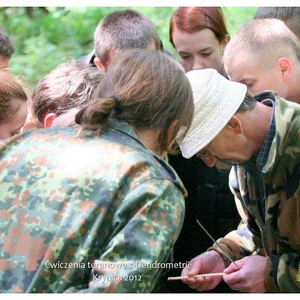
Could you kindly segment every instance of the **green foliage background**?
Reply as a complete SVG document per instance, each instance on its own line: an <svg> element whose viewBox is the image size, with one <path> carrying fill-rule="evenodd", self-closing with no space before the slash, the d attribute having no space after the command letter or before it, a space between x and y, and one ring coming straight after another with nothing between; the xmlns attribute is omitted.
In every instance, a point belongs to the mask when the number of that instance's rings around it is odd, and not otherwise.
<svg viewBox="0 0 300 300"><path fill-rule="evenodd" d="M93 33L100 19L114 10L129 8L127 7L27 7L0 7L0 26L11 38L16 49L10 64L12 74L21 76L31 91L38 81L56 66L68 60L73 58L77 59L91 52L93 48ZM154 23L167 50L177 57L175 52L172 46L169 42L169 21L176 7L129 7L133 9L139 10L149 17ZM252 19L258 7L223 7L229 32L231 35L245 22Z"/></svg>

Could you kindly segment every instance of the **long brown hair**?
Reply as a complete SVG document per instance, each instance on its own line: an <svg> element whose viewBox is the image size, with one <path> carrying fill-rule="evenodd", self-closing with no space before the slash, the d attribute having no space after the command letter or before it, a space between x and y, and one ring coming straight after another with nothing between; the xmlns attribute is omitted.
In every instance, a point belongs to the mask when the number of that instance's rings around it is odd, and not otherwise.
<svg viewBox="0 0 300 300"><path fill-rule="evenodd" d="M175 137L180 129L184 128L184 135L190 126L193 116L194 108L192 90L189 82L183 70L174 58L160 51L144 50L135 50L126 50L117 56L112 62L104 78L95 93L100 98L94 100L90 103L76 115L76 122L80 124L85 124L84 128L96 129L102 132L109 127L111 117L124 120L139 129L160 130L159 139L158 143L161 151L170 151L168 143L168 131L173 121L178 120L172 139Z"/></svg>

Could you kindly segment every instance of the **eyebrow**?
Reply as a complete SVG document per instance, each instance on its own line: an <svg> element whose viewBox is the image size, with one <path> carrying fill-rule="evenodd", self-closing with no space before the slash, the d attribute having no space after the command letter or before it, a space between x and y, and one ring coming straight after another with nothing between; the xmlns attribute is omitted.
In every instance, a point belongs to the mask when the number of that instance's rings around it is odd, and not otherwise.
<svg viewBox="0 0 300 300"><path fill-rule="evenodd" d="M238 78L236 78L233 80L240 83L248 80L254 80L252 78L246 77L249 75L241 75L243 76L238 76ZM230 80L232 80L231 78Z"/></svg>
<svg viewBox="0 0 300 300"><path fill-rule="evenodd" d="M247 78L242 77L237 81L243 83L250 80L253 81L255 80L251 78L249 78L245 77Z"/></svg>
<svg viewBox="0 0 300 300"><path fill-rule="evenodd" d="M201 51L199 52L210 50L212 50L214 48L211 46L204 48L198 51Z"/></svg>
<svg viewBox="0 0 300 300"><path fill-rule="evenodd" d="M189 52L185 51L178 51L178 54L189 54Z"/></svg>
<svg viewBox="0 0 300 300"><path fill-rule="evenodd" d="M198 52L202 52L206 51L211 50L214 48L210 46L211 47L208 47L198 50ZM189 51L179 50L178 53L181 54L183 53L187 54L191 53Z"/></svg>

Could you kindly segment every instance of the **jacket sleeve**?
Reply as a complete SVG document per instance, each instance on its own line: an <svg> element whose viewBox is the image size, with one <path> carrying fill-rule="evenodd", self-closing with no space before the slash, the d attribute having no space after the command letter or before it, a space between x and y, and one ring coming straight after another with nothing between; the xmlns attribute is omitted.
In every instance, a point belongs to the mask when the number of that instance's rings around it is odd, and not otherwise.
<svg viewBox="0 0 300 300"><path fill-rule="evenodd" d="M300 293L300 255L297 253L285 253L281 255L271 255L267 257L267 264L265 272L265 278L266 290L270 292L296 293Z"/></svg>
<svg viewBox="0 0 300 300"><path fill-rule="evenodd" d="M218 240L219 243L226 252L230 255L233 260L237 260L248 255L266 255L263 249L260 232L252 216L248 211L241 198L241 193L236 178L236 174L233 169L230 175L230 187L235 197L237 207L242 219L241 223L237 229L237 230L231 232L224 237ZM281 255L272 255L267 256L267 262L265 272L265 286L267 292L271 292L300 293L300 254L298 253L288 252ZM217 251L223 258L227 267L231 263L222 252L215 243L214 245L208 249Z"/></svg>
<svg viewBox="0 0 300 300"><path fill-rule="evenodd" d="M181 229L184 215L184 198L180 190L169 180L150 180L138 186L128 194L123 200L114 216L112 216L115 230L111 238L104 249L99 249L99 258L94 261L94 267L91 273L88 289L72 288L65 292L78 292L97 293L101 292L124 293L143 293L151 292L164 268L167 266L166 262Z"/></svg>
<svg viewBox="0 0 300 300"><path fill-rule="evenodd" d="M227 235L223 241L221 239L220 243L225 243L224 247L228 247L233 250L232 256L236 259L238 259L246 255L256 254L265 256L266 254L263 249L260 230L258 228L252 216L248 211L241 198L241 193L238 185L237 176L237 172L233 169L230 175L230 187L235 197L238 210L242 218L241 224L236 232L233 232ZM296 253L292 251L286 251L288 252L281 255L274 255L272 254L267 256L267 262L265 272L265 286L267 292L279 292L300 293L300 253ZM235 246L239 244L240 248ZM230 263L227 259L227 264ZM297 274L299 277L297 280Z"/></svg>

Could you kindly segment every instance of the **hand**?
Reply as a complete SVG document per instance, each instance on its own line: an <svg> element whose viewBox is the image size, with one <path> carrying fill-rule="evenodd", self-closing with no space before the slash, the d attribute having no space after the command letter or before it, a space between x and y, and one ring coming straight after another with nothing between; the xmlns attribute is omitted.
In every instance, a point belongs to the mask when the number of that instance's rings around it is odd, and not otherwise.
<svg viewBox="0 0 300 300"><path fill-rule="evenodd" d="M225 268L225 264L222 257L217 252L212 250L213 251L207 251L192 259L187 267L182 270L181 276L192 276L200 274L209 273L214 273L223 272L224 268ZM222 279L222 275L217 277L203 277L184 279L182 281L187 284L188 284L190 288L200 291L210 290L215 288L219 284Z"/></svg>
<svg viewBox="0 0 300 300"><path fill-rule="evenodd" d="M264 273L266 266L267 258L262 256L254 255L256 256L249 256L239 260L235 261L235 262L241 270L237 270L237 267L233 264L232 264L222 272L227 273L223 277L224 281L230 286L232 290L237 290L241 292L258 293L262 293L266 292L264 281Z"/></svg>

